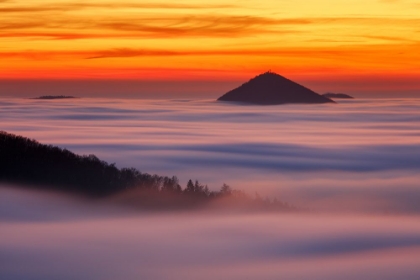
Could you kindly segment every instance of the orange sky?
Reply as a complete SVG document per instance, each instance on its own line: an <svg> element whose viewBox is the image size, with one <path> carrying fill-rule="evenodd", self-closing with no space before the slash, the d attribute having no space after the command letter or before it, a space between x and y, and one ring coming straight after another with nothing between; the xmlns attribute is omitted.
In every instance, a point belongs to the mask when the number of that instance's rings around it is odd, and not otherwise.
<svg viewBox="0 0 420 280"><path fill-rule="evenodd" d="M141 1L123 0L119 2L112 1L32 0L0 0L0 79L102 79L189 80L241 80L270 69L288 77L312 83L331 80L338 81L343 85L352 81L377 89L381 87L381 81L408 81L403 84L397 82L396 87L407 85L413 90L420 89L420 27L420 1L408 0L319 0L315 1L301 0L235 0Z"/></svg>

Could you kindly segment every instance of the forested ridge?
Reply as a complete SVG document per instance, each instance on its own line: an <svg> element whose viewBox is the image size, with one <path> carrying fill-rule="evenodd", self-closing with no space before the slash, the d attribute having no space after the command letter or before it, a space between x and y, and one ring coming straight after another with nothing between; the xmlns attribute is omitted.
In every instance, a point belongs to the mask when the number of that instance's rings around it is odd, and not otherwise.
<svg viewBox="0 0 420 280"><path fill-rule="evenodd" d="M275 200L262 199L257 193L253 199L243 192L231 189L228 185L224 184L219 191L211 191L207 185L203 185L196 181L189 180L185 188L181 187L176 176L169 177L143 173L134 168L118 168L114 165L99 159L94 155L78 155L66 149L50 145L42 144L35 140L0 131L0 181L5 182L23 184L32 188L48 189L85 195L100 198L132 190L143 191L147 198L170 197L174 200L180 199L184 203L187 196L189 203L194 200L199 203L225 197L232 197L238 200L255 203L262 206L269 206L273 208L290 209L288 205Z"/></svg>

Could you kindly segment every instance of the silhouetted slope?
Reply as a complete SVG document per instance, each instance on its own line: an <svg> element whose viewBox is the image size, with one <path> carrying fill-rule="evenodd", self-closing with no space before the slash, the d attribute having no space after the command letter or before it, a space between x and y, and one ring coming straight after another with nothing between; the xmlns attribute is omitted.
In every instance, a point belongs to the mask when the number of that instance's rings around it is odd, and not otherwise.
<svg viewBox="0 0 420 280"><path fill-rule="evenodd" d="M348 99L353 99L355 98L351 96L346 94L340 93L326 93L321 96L323 96L329 98Z"/></svg>
<svg viewBox="0 0 420 280"><path fill-rule="evenodd" d="M169 187L176 187L177 179L142 173L133 168L129 168L118 169L113 165L100 160L95 155L81 156L77 155L65 149L48 145L41 144L34 140L0 131L0 181L15 182L40 185L44 188L48 188L63 191L73 192L96 196L105 196L132 187L156 188L165 183Z"/></svg>
<svg viewBox="0 0 420 280"><path fill-rule="evenodd" d="M267 72L253 78L246 83L222 96L217 100L222 101L230 101L243 102L264 105L271 105L293 103L303 103L307 104L314 103L335 103L330 99L322 96L303 86L272 72Z"/></svg>
<svg viewBox="0 0 420 280"><path fill-rule="evenodd" d="M232 190L228 185L224 184L220 191L210 191L208 187L196 181L189 180L186 187L182 189L177 178L142 173L134 168L125 168L119 169L113 164L109 164L93 155L77 155L65 149L49 145L41 144L34 140L0 131L0 182L19 183L34 188L68 192L96 197L112 196L112 198L129 205L149 209L187 209L205 206L210 203L218 202L220 206L231 208L270 210L292 210L290 206L279 201L262 200L259 196L252 198L248 197L244 192L237 190Z"/></svg>

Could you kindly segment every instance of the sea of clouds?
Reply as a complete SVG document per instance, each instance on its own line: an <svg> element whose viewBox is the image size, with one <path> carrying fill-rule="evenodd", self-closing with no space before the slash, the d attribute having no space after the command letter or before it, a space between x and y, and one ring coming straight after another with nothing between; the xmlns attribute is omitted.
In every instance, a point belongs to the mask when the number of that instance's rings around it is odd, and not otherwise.
<svg viewBox="0 0 420 280"><path fill-rule="evenodd" d="M135 279L201 279L205 280L220 279L346 279L387 280L399 279L416 280L420 274L420 216L307 213L222 213L218 212L166 213L144 213L105 204L57 194L18 189L9 185L1 185L0 190L0 278L12 280L23 279L90 279L94 280Z"/></svg>
<svg viewBox="0 0 420 280"><path fill-rule="evenodd" d="M152 100L144 99L110 99L90 98L51 100L40 100L17 98L1 98L0 103L1 130L35 139L43 143L57 145L80 154L93 154L120 167L135 167L145 172L171 176L176 174L184 186L188 179L196 179L216 190L224 183L253 194L257 192L263 196L276 197L300 207L315 209L333 209L392 212L420 212L420 185L420 99L371 99L339 100L337 104L315 105L253 106L217 102L213 100L169 99Z"/></svg>
<svg viewBox="0 0 420 280"><path fill-rule="evenodd" d="M0 130L36 139L42 143L57 145L80 154L93 154L120 167L135 167L144 172L178 176L183 186L189 178L196 179L216 190L225 182L252 195L257 192L263 196L276 197L301 209L295 213L222 213L218 212L172 213L145 213L119 205L50 193L28 190L5 184L0 185L0 279L204 279L382 279L419 279L420 272L420 99L366 99L343 101L327 105L250 106L221 103L210 100L138 100L86 98L59 100L39 100L3 97L0 101Z"/></svg>

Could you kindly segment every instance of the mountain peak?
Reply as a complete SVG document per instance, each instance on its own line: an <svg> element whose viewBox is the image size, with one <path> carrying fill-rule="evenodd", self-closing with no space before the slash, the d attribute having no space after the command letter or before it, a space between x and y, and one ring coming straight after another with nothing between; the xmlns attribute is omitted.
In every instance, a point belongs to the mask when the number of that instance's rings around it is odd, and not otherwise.
<svg viewBox="0 0 420 280"><path fill-rule="evenodd" d="M220 101L232 101L263 105L272 105L294 103L335 103L330 99L320 95L309 89L278 74L270 71L266 72L256 76L237 88L230 91L218 99Z"/></svg>

